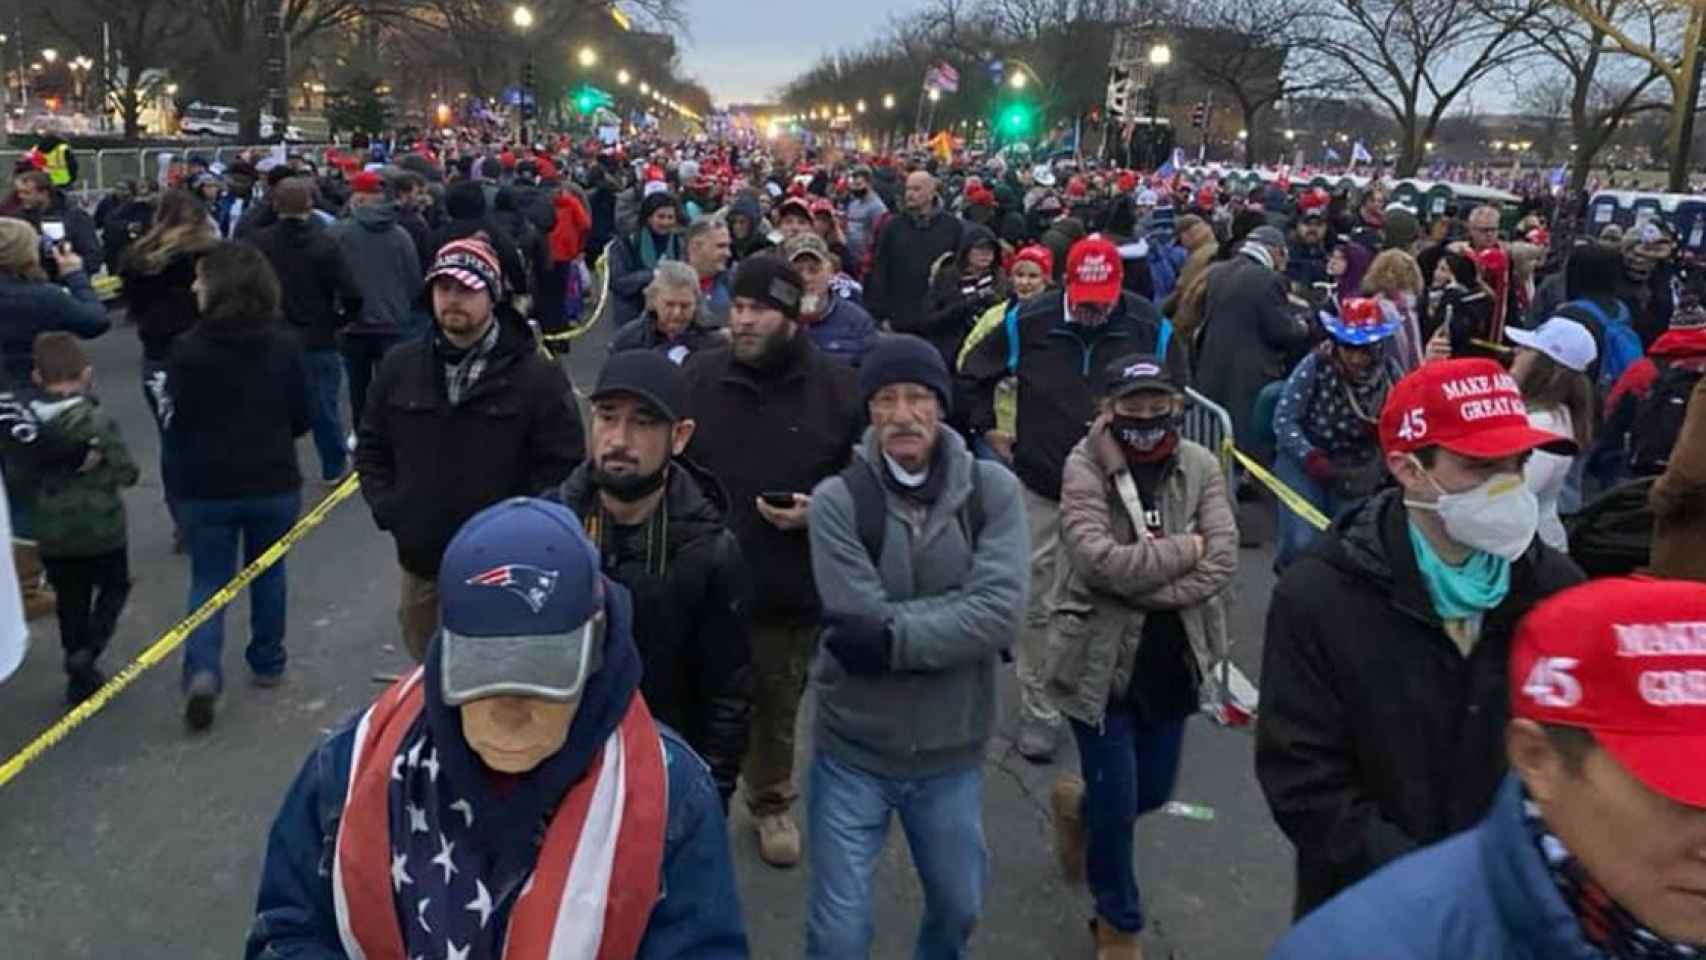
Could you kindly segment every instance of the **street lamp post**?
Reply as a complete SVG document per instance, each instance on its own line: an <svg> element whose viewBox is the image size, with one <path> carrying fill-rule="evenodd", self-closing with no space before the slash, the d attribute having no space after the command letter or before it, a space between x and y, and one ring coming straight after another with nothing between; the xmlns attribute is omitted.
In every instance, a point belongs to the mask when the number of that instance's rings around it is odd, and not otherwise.
<svg viewBox="0 0 1706 960"><path fill-rule="evenodd" d="M519 138L525 141L529 140L526 119L527 104L530 98L534 65L531 45L527 39L527 33L535 23L533 11L525 5L517 5L512 12L512 23L521 35L527 54L517 105L517 129Z"/></svg>
<svg viewBox="0 0 1706 960"><path fill-rule="evenodd" d="M1149 169L1154 170L1158 169L1162 163L1161 152L1161 135L1158 121L1159 101L1159 93L1158 89L1161 72L1171 63L1171 48L1166 42L1156 42L1149 50L1148 59L1151 70L1149 89L1149 112L1148 123L1150 134Z"/></svg>

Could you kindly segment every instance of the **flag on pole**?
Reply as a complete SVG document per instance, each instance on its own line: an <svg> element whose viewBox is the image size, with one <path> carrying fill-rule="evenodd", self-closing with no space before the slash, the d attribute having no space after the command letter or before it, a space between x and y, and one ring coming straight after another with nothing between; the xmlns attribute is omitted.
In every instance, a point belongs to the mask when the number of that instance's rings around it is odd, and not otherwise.
<svg viewBox="0 0 1706 960"><path fill-rule="evenodd" d="M1352 147L1351 161L1353 165L1373 162L1373 157L1365 147L1361 140L1357 140Z"/></svg>
<svg viewBox="0 0 1706 960"><path fill-rule="evenodd" d="M1552 173L1550 179L1550 185L1553 187L1562 187L1567 182L1568 176L1567 164L1560 164Z"/></svg>
<svg viewBox="0 0 1706 960"><path fill-rule="evenodd" d="M1324 162L1328 164L1336 164L1342 162L1342 157L1335 149L1328 147L1325 152Z"/></svg>
<svg viewBox="0 0 1706 960"><path fill-rule="evenodd" d="M944 92L951 93L957 92L959 86L960 76L959 71L948 62L944 61L936 66L940 87Z"/></svg>
<svg viewBox="0 0 1706 960"><path fill-rule="evenodd" d="M1175 147L1170 155L1157 171L1158 176L1166 177L1174 174L1186 164L1183 147Z"/></svg>

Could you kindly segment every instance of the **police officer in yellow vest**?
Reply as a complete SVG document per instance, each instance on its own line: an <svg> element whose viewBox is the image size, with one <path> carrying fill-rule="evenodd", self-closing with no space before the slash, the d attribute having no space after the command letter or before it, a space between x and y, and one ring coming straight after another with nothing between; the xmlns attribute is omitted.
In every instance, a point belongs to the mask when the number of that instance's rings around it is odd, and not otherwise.
<svg viewBox="0 0 1706 960"><path fill-rule="evenodd" d="M43 132L33 152L41 158L41 168L47 173L54 187L63 189L76 180L78 173L77 160L68 143L52 132Z"/></svg>

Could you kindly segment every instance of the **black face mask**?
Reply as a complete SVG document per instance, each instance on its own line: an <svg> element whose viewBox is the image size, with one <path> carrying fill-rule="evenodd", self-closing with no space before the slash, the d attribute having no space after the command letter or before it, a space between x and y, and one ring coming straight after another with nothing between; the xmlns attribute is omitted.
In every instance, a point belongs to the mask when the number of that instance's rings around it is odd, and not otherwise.
<svg viewBox="0 0 1706 960"><path fill-rule="evenodd" d="M869 194L869 187L857 187L852 189L852 193L856 196L862 198Z"/></svg>
<svg viewBox="0 0 1706 960"><path fill-rule="evenodd" d="M590 468L590 479L598 489L622 502L634 502L642 499L656 491L664 484L668 470L667 465L648 475L629 474L615 475L606 472L595 466Z"/></svg>
<svg viewBox="0 0 1706 960"><path fill-rule="evenodd" d="M1153 450L1165 441L1167 434L1177 429L1178 416L1172 413L1151 417L1131 417L1116 414L1110 418L1110 428L1115 438L1123 445L1139 452L1147 452Z"/></svg>

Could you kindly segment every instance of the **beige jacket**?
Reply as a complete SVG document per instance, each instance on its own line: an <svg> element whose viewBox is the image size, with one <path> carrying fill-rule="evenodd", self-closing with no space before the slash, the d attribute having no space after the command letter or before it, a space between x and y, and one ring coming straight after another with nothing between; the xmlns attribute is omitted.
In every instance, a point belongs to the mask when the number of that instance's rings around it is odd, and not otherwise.
<svg viewBox="0 0 1706 960"><path fill-rule="evenodd" d="M1165 536L1140 536L1118 489L1129 472L1108 429L1106 415L1095 420L1086 438L1074 446L1065 464L1060 508L1061 552L1070 567L1054 592L1045 673L1057 708L1085 724L1100 725L1110 696L1128 686L1148 610L1178 610L1204 683L1212 682L1211 668L1228 650L1226 590L1237 568L1238 540L1235 517L1217 458L1204 447L1181 439L1173 466L1162 480L1160 508ZM1197 561L1191 533L1204 537L1204 555Z"/></svg>

